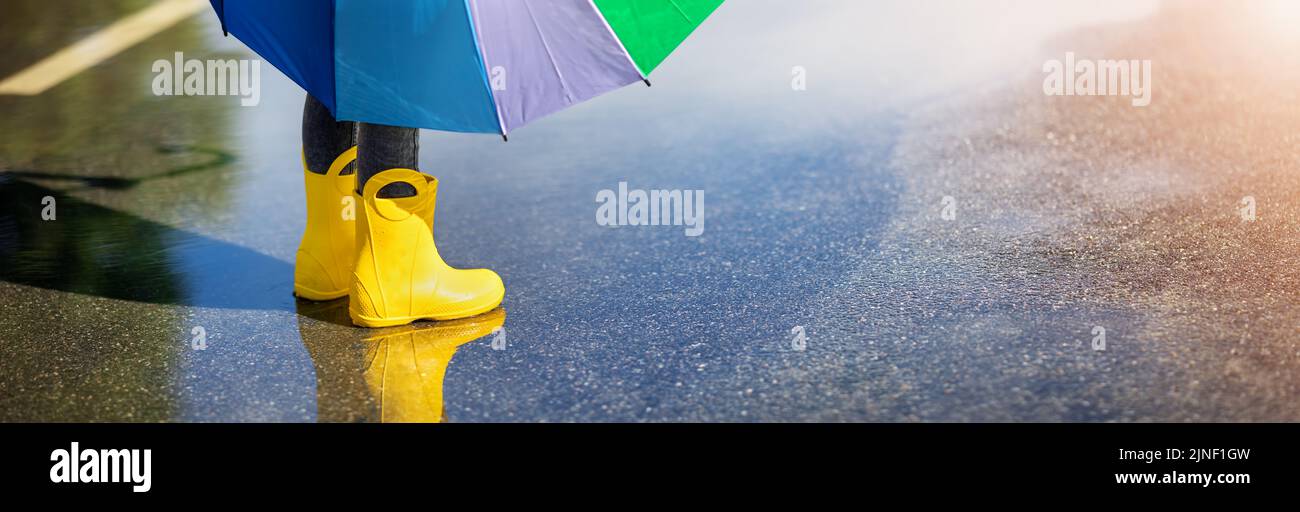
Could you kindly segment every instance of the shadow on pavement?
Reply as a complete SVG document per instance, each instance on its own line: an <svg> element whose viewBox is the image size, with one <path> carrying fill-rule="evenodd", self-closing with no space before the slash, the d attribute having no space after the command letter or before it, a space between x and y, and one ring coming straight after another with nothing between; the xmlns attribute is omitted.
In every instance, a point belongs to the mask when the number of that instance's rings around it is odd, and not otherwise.
<svg viewBox="0 0 1300 512"><path fill-rule="evenodd" d="M0 172L0 280L38 288L124 300L160 304L229 309L292 310L291 286L292 264L232 244L177 229L77 199L68 195ZM46 221L41 214L52 198L55 218Z"/></svg>

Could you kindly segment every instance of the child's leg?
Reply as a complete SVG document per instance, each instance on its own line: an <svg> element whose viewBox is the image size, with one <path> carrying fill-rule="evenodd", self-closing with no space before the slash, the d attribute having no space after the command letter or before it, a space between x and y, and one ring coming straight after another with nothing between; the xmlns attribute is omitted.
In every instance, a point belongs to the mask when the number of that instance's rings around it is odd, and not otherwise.
<svg viewBox="0 0 1300 512"><path fill-rule="evenodd" d="M364 123L360 123L358 131L358 142L359 146L357 191L362 192L368 180L378 173L392 169L402 169L419 170L419 146L417 129ZM383 189L380 197L406 197L415 194L415 189L404 183L395 183Z"/></svg>
<svg viewBox="0 0 1300 512"><path fill-rule="evenodd" d="M309 95L304 108L302 133L307 224L295 261L294 282L295 294L302 298L319 301L336 299L347 295L355 254L356 221L353 212L355 200L351 193L356 181L355 165L356 123L336 121L325 106Z"/></svg>
<svg viewBox="0 0 1300 512"><path fill-rule="evenodd" d="M487 269L464 270L450 267L438 252L434 239L434 216L439 180L418 171L418 130L361 123L359 134L357 179L360 189L356 220L356 249L349 293L349 313L355 325L375 328L407 324L419 320L450 320L475 316L495 309L504 299L504 285L499 275Z"/></svg>
<svg viewBox="0 0 1300 512"><path fill-rule="evenodd" d="M357 145L357 122L337 122L331 114L326 106L309 94L304 109L302 131L303 150L308 170L313 173L324 174L328 171L332 163L348 150ZM345 175L355 173L355 164L351 164L340 174Z"/></svg>

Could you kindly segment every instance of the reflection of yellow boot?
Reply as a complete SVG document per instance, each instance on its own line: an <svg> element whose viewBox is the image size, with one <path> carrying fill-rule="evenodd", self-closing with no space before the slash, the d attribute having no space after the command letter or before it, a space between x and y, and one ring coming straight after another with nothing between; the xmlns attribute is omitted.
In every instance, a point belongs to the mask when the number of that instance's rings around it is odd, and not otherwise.
<svg viewBox="0 0 1300 512"><path fill-rule="evenodd" d="M358 213L357 234L357 257L351 285L350 315L354 324L365 327L382 327L406 324L420 319L443 320L469 317L489 311L500 304L504 296L504 286L498 274L486 269L462 270L449 267L438 253L433 237L437 179L412 170L394 169L382 172L367 181ZM383 187L393 183L406 183L414 187L415 196L392 199L376 197Z"/></svg>
<svg viewBox="0 0 1300 512"><path fill-rule="evenodd" d="M305 169L307 208L307 226L296 258L294 282L295 295L309 300L322 301L337 299L348 295L350 278L355 256L355 201L353 193L356 183L356 174L339 175L358 155L355 147L338 157L324 176Z"/></svg>
<svg viewBox="0 0 1300 512"><path fill-rule="evenodd" d="M490 334L504 325L505 311L499 308L486 314L467 319L437 323L426 326L405 326L383 331L366 340L368 364L364 372L364 378L373 398L379 402L381 422L441 422L443 410L443 381L449 364L459 346Z"/></svg>
<svg viewBox="0 0 1300 512"><path fill-rule="evenodd" d="M296 301L298 331L314 368L316 388L316 421L321 422L333 422L354 423L375 420L378 416L378 405L372 397L363 377L367 362L367 349L361 341L375 332L352 327L348 317L347 303L343 301L322 302Z"/></svg>

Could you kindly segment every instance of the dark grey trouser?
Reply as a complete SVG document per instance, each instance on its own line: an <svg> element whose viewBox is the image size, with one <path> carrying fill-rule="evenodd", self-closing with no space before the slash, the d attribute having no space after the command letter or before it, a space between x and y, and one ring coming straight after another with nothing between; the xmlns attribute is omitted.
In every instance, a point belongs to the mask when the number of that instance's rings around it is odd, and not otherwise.
<svg viewBox="0 0 1300 512"><path fill-rule="evenodd" d="M417 129L362 123L336 121L325 105L308 94L303 115L302 135L304 152L309 171L324 174L339 155L354 146L359 146L358 162L343 173L357 172L358 177L358 192L364 190L365 183L376 174L385 170L400 168L418 170L418 158L419 146Z"/></svg>

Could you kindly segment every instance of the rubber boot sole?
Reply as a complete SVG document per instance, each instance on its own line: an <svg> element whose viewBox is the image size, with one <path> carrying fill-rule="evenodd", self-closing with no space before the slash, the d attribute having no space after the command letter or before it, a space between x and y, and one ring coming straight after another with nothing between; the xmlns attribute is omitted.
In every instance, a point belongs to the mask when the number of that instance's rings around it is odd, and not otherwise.
<svg viewBox="0 0 1300 512"><path fill-rule="evenodd" d="M504 298L504 291L493 300L474 307L465 308L449 313L431 316L423 315L400 317L372 317L356 313L350 309L349 313L354 325L367 328L380 328L404 325L419 321L439 321L454 320L472 317L491 311L499 306Z"/></svg>

